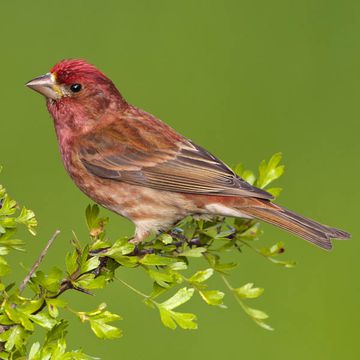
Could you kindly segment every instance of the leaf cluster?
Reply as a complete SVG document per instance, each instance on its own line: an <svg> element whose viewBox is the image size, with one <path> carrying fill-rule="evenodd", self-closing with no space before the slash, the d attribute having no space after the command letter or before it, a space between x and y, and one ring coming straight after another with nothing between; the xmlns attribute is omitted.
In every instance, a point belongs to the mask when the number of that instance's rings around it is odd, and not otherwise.
<svg viewBox="0 0 360 360"><path fill-rule="evenodd" d="M234 296L241 308L255 323L268 330L273 328L266 322L268 314L249 305L250 301L261 296L264 290L251 283L234 286L230 283L230 274L238 264L234 262L223 261L227 252L242 253L248 249L278 265L291 268L295 263L277 259L284 251L284 246L281 242L269 247L260 247L256 245L262 233L259 223L253 220L228 218L200 219L188 217L179 222L175 227L136 246L123 237L112 242L106 235L106 225L109 219L101 217L98 205L87 206L86 221L89 232L89 238L81 242L74 233L71 243L71 251L66 255L63 268L55 267L47 272L38 269L27 285L29 296L25 297L14 284L3 283L3 277L11 270L4 257L11 250L23 250L23 242L13 238L17 227L25 225L32 234L37 224L33 212L24 208L20 210L15 201L11 200L4 189L0 187L0 299L0 359L90 359L80 350L67 350L66 338L68 324L61 316L62 311L69 311L83 323L87 324L96 337L103 339L114 339L122 336L122 330L117 326L120 316L109 311L103 301L95 310L75 310L60 296L66 291L76 291L87 295L102 289L114 281L135 292L143 300L144 304L157 311L163 325L171 329L196 329L198 325L196 314L178 310L183 305L197 295L204 305L222 309L226 308L225 300L226 292ZM258 176L239 165L235 171L248 181L263 189L283 174L284 167L280 164L281 154L275 154L269 161L260 163ZM125 267L142 271L151 283L152 291L146 294L121 278L121 271ZM43 343L28 344L28 338L40 328L46 329L46 336ZM223 282L223 287L219 289L210 285L210 279L216 276ZM276 196L280 193L280 188L269 188L270 192ZM194 271L195 264L200 270Z"/></svg>

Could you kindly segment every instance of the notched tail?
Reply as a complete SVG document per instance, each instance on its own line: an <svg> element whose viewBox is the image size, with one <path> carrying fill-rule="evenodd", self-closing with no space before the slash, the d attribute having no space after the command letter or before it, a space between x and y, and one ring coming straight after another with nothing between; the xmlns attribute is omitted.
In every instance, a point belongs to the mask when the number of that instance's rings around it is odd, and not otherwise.
<svg viewBox="0 0 360 360"><path fill-rule="evenodd" d="M329 251L332 247L331 239L345 240L349 239L351 235L347 232L321 224L308 218L304 217L284 208L269 202L267 203L264 202L262 207L250 207L245 209L241 209L241 211L258 219L279 227L318 246Z"/></svg>

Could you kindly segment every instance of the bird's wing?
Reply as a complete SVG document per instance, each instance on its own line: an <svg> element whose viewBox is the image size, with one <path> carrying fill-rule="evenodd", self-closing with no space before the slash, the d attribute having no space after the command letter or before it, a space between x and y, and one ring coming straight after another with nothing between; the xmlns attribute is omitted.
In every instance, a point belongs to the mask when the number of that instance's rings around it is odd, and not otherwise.
<svg viewBox="0 0 360 360"><path fill-rule="evenodd" d="M139 113L138 117L119 119L80 137L77 142L79 158L87 170L95 176L161 190L185 193L230 196L251 196L266 199L272 199L272 195L251 185L239 177L225 164L207 151L181 136L165 124L154 118L149 114Z"/></svg>

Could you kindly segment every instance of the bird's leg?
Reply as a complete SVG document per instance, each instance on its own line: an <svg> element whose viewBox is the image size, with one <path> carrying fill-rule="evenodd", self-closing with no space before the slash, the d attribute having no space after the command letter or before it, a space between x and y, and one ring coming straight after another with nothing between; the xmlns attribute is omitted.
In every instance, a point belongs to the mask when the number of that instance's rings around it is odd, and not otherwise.
<svg viewBox="0 0 360 360"><path fill-rule="evenodd" d="M131 243L135 244L135 245L139 244L145 240L146 238L152 234L152 231L150 230L145 229L138 226L137 225L136 230L134 236L128 241Z"/></svg>

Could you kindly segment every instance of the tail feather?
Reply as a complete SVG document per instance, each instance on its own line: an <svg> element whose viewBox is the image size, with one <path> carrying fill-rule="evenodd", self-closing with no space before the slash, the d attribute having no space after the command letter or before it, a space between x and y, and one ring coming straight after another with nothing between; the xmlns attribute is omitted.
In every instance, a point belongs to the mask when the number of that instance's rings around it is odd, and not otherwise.
<svg viewBox="0 0 360 360"><path fill-rule="evenodd" d="M321 224L315 221L297 214L291 211L269 202L263 202L263 207L250 207L241 209L241 211L248 215L252 216L258 219L279 227L314 244L329 251L332 247L331 239L345 240L350 238L350 234L344 231Z"/></svg>

